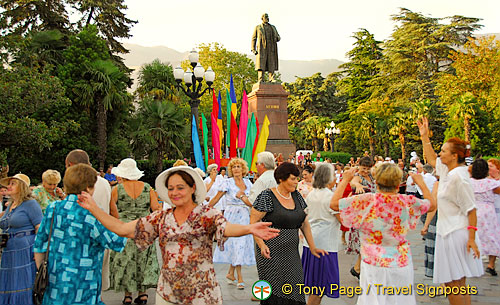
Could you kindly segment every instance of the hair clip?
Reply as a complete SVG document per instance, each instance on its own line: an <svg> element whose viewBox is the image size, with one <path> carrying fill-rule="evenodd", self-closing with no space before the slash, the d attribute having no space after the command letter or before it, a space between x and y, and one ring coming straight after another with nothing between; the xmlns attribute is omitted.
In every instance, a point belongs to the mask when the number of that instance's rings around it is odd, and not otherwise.
<svg viewBox="0 0 500 305"><path fill-rule="evenodd" d="M466 150L467 148L468 150L472 148L471 147L468 143L466 146Z"/></svg>

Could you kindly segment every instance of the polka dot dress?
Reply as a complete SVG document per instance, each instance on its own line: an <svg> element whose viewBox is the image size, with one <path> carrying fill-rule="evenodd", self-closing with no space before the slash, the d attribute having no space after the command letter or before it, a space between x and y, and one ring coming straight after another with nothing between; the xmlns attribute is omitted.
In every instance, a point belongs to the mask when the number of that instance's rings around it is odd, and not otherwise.
<svg viewBox="0 0 500 305"><path fill-rule="evenodd" d="M295 203L295 208L292 210L283 207L271 190L265 190L259 195L253 205L258 211L267 212L262 221L274 223L271 227L280 229L279 236L264 242L269 247L271 259L264 258L261 254L260 248L256 245L256 257L259 279L267 281L271 284L272 294L270 298L261 302L261 304L284 305L299 305L306 304L304 294L300 294L297 284L304 284L304 276L300 256L298 250L299 238L298 231L302 224L306 216L304 211L306 204L301 195L296 191L292 193L292 197ZM282 287L285 285L293 290L290 294L284 294Z"/></svg>

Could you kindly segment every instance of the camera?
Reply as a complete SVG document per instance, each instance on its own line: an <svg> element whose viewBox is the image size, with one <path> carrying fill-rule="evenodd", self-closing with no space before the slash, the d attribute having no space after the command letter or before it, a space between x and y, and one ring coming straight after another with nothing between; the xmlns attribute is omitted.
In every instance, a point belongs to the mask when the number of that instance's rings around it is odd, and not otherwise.
<svg viewBox="0 0 500 305"><path fill-rule="evenodd" d="M8 239L9 241L9 234L7 233L0 233L0 248L5 248L7 245Z"/></svg>

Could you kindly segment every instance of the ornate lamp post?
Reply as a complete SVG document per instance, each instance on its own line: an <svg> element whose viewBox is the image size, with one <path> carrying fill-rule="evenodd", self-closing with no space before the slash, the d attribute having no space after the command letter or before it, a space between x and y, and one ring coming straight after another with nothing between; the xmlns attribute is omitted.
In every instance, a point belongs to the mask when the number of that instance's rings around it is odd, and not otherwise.
<svg viewBox="0 0 500 305"><path fill-rule="evenodd" d="M189 68L185 71L179 66L174 69L174 77L177 83L176 87L184 92L184 94L190 98L189 104L191 109L191 117L192 119L194 114L195 125L198 129L199 116L198 115L198 107L200 103L200 97L204 95L207 90L211 91L213 83L215 79L215 73L210 66L206 71L199 62L199 54L194 50L192 50L189 55L189 60L193 69L193 73ZM191 160L194 161L194 147L193 140L191 137ZM202 92L203 82L204 77L207 86ZM184 80L185 87L180 83Z"/></svg>
<svg viewBox="0 0 500 305"><path fill-rule="evenodd" d="M328 135L329 139L330 137L331 145L331 152L334 152L334 145L335 137L340 134L340 130L339 129L335 127L335 123L332 121L330 124L331 128L326 128L325 131L325 135Z"/></svg>

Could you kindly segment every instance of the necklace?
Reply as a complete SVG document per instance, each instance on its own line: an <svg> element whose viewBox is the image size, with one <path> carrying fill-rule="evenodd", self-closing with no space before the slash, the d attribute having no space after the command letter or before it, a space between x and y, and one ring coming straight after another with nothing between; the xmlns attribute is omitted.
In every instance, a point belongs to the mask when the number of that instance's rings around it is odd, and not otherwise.
<svg viewBox="0 0 500 305"><path fill-rule="evenodd" d="M287 197L281 194L277 186L276 189L276 190L279 195L283 198L289 200L287 199L291 199L291 193L290 196Z"/></svg>

